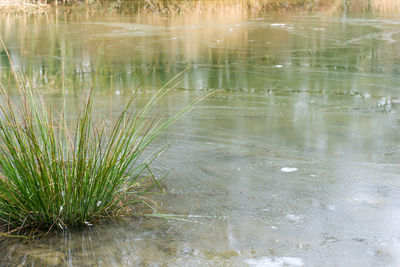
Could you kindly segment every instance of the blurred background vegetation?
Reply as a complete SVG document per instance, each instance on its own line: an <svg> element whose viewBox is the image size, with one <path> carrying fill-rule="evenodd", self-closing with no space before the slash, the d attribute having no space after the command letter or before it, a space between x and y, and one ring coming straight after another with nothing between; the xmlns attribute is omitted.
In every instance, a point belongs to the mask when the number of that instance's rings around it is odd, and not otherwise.
<svg viewBox="0 0 400 267"><path fill-rule="evenodd" d="M95 9L99 5L107 5L111 8L126 12L138 11L139 10L149 12L174 14L184 12L214 12L221 9L238 10L244 13L280 12L297 11L301 10L306 11L328 11L335 10L395 13L400 12L400 1L396 0L130 0L126 1L102 0L0 0L0 11L15 11L15 10L31 12L31 11L46 10L52 6L66 6L76 5L88 7Z"/></svg>

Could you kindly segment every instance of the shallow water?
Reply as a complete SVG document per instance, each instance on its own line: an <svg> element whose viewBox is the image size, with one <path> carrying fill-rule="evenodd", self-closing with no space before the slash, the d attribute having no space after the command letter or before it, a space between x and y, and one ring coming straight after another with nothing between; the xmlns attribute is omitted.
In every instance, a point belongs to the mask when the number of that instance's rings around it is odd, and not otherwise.
<svg viewBox="0 0 400 267"><path fill-rule="evenodd" d="M65 19L53 16L36 18L2 18L0 30L11 53L15 65L23 70L34 83L45 88L50 102L66 104L72 117L92 83L98 61L100 66L96 85L96 107L100 114L110 114L119 110L127 95L144 78L149 93L188 66L193 66L181 76L182 83L157 106L158 114L172 114L196 98L211 92L217 92L197 105L193 111L167 130L159 140L159 144L167 142L172 145L153 166L158 175L171 172L165 182L167 195L157 200L163 213L176 215L174 220L140 219L109 223L69 233L51 234L42 240L29 243L0 239L0 265L28 265L125 266L129 265L168 266L400 266L400 119L399 115L400 93L400 17L351 14L300 14L268 16L252 18L231 14L178 16L172 19L158 16L114 16L90 16ZM3 51L0 55L0 77L6 84L11 73Z"/></svg>

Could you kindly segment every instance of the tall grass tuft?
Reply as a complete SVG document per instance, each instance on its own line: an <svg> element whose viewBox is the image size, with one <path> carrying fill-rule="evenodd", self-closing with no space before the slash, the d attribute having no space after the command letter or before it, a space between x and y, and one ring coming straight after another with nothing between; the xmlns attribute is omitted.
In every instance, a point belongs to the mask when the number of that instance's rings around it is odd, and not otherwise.
<svg viewBox="0 0 400 267"><path fill-rule="evenodd" d="M137 93L132 94L112 127L98 127L94 119L93 98L92 89L86 103L74 126L68 126L63 116L54 116L52 111L45 108L40 97L28 86L20 86L21 97L14 101L3 86L1 90L0 123L0 221L13 228L49 228L57 226L63 229L92 223L103 217L122 211L129 205L136 201L135 197L149 189L137 190L137 185L146 172L153 180L153 185L158 186L158 182L150 170L150 164L158 155L162 148L152 153L143 154L164 129L192 108L196 101L185 107L175 115L164 120L149 116L149 112L153 107L169 90L171 83L177 76L162 88L146 103L141 105L137 103Z"/></svg>

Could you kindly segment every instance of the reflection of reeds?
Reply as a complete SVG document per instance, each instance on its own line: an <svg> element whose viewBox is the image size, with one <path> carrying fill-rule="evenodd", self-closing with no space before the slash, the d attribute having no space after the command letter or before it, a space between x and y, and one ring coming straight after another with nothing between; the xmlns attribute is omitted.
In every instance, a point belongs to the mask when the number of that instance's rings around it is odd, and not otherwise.
<svg viewBox="0 0 400 267"><path fill-rule="evenodd" d="M167 79L168 75L181 70L180 63L189 64L193 63L199 66L186 73L188 88L220 88L226 85L236 88L244 88L254 83L254 79L246 75L236 80L237 74L246 72L246 64L261 66L273 66L284 61L294 64L308 64L319 57L305 57L301 60L286 53L282 54L276 45L288 51L301 41L283 27L273 27L266 25L253 28L254 21L247 25L251 15L242 12L238 9L227 9L212 13L194 13L174 15L169 17L158 14L140 14L133 19L121 21L121 16L113 10L108 14L92 12L87 15L85 5L70 12L49 12L33 16L3 16L0 25L0 30L5 40L10 40L10 52L16 65L41 88L45 87L47 93L59 92L64 87L69 94L90 85L92 81L92 75L99 44L103 44L105 52L101 57L103 68L98 77L99 91L105 92L135 87L151 68L157 69L146 80L146 85L153 87L161 86ZM306 46L313 51L324 47L319 44L318 37L330 38L331 31L318 32L315 36L311 34L318 23L328 24L336 31L342 31L323 19L314 26L296 20L288 13L283 20L288 26L294 24L305 29L301 31L311 42ZM7 59L3 55L0 59L1 68L0 81L11 81ZM83 25L64 23L68 20L77 21L85 21ZM359 30L351 35L362 37L364 31L361 26ZM279 22L282 16L278 15L268 23ZM395 51L387 51L381 55L385 59ZM115 22L104 20L105 16L115 18ZM88 18L96 18L97 22L87 22ZM349 55L348 59L356 59L356 55ZM362 53L368 58L369 54L367 50ZM386 68L395 70L395 65ZM230 64L238 61L241 64ZM210 65L218 69L209 68ZM327 63L321 60L322 65Z"/></svg>

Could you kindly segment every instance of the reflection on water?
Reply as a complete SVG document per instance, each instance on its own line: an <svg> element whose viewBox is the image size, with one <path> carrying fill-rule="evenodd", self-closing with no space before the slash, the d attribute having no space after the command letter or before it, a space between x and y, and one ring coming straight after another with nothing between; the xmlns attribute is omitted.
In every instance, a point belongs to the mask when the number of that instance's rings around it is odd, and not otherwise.
<svg viewBox="0 0 400 267"><path fill-rule="evenodd" d="M157 107L159 114L172 114L206 91L218 91L201 103L189 114L168 130L158 141L171 143L171 148L153 165L159 175L171 171L166 183L167 195L159 200L162 213L180 215L171 222L158 219L138 219L104 224L93 228L65 233L51 234L42 240L29 243L1 240L0 256L5 264L103 266L115 265L186 266L398 266L400 262L399 178L400 141L399 128L400 79L399 64L400 17L333 16L293 14L289 16L269 16L257 18L242 16L179 16L171 19L153 16L97 17L67 21L60 18L11 18L1 20L0 29L16 64L37 84L45 88L54 104L61 99L60 92L68 94L66 101L73 117L83 91L90 87L96 72L96 63L100 65L96 87L98 112L118 111L129 91L145 77L146 88L157 88L190 64L191 69L184 73L179 88L171 92ZM0 55L0 78L4 83L10 80L9 65L3 51Z"/></svg>

